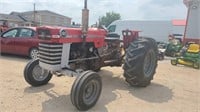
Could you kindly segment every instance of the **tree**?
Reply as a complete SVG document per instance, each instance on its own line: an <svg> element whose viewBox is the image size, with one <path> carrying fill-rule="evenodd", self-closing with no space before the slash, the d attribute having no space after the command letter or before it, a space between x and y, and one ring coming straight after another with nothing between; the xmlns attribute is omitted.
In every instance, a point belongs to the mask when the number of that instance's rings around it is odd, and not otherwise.
<svg viewBox="0 0 200 112"><path fill-rule="evenodd" d="M121 19L121 15L119 13L111 12L107 12L106 15L99 18L99 25L105 25L106 27L112 23L112 22L116 20L120 20Z"/></svg>

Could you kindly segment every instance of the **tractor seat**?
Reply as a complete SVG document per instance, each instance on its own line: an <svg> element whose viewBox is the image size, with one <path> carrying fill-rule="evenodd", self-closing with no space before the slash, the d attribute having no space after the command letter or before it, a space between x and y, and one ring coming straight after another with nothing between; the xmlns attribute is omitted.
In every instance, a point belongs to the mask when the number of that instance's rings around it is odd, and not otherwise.
<svg viewBox="0 0 200 112"><path fill-rule="evenodd" d="M200 46L197 44L190 44L188 49L187 52L192 53L199 53L200 51Z"/></svg>

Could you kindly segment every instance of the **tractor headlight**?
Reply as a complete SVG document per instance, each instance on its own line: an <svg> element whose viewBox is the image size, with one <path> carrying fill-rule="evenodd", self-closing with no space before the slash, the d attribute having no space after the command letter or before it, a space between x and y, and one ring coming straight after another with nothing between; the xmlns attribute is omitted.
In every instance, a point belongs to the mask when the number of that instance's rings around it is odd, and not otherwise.
<svg viewBox="0 0 200 112"><path fill-rule="evenodd" d="M123 36L131 36L132 35L130 31L124 31L123 34Z"/></svg>
<svg viewBox="0 0 200 112"><path fill-rule="evenodd" d="M126 32L123 32L123 36L126 36Z"/></svg>
<svg viewBox="0 0 200 112"><path fill-rule="evenodd" d="M60 37L64 37L64 39L67 35L67 32L63 29L61 29L60 32Z"/></svg>
<svg viewBox="0 0 200 112"><path fill-rule="evenodd" d="M131 36L131 32L129 30L128 35L129 36Z"/></svg>

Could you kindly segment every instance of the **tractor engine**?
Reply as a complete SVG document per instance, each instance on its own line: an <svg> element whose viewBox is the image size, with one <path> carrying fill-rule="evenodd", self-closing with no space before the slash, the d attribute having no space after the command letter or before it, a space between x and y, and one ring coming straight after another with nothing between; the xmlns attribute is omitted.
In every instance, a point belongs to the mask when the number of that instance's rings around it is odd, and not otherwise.
<svg viewBox="0 0 200 112"><path fill-rule="evenodd" d="M114 59L119 60L121 56L120 51L119 40L114 40L106 39L106 45L100 48L95 48L94 44L92 43L86 43L86 44L84 47L82 43L77 43L71 44L69 61L69 65L70 69L75 70L79 69L82 70L91 70L98 71L101 67L106 66L115 66L116 64L110 61Z"/></svg>

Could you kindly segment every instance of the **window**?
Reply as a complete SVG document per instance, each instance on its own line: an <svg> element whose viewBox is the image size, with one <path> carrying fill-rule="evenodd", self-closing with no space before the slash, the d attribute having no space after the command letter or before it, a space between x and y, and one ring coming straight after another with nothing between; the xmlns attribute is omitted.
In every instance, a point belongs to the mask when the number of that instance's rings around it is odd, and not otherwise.
<svg viewBox="0 0 200 112"><path fill-rule="evenodd" d="M7 32L4 34L3 33L3 37L16 37L18 30L16 29L12 29L14 30L11 30Z"/></svg>
<svg viewBox="0 0 200 112"><path fill-rule="evenodd" d="M109 32L115 32L116 28L116 25L111 25L108 29Z"/></svg>
<svg viewBox="0 0 200 112"><path fill-rule="evenodd" d="M29 29L21 29L19 33L19 37L32 37L33 35L33 31Z"/></svg>

